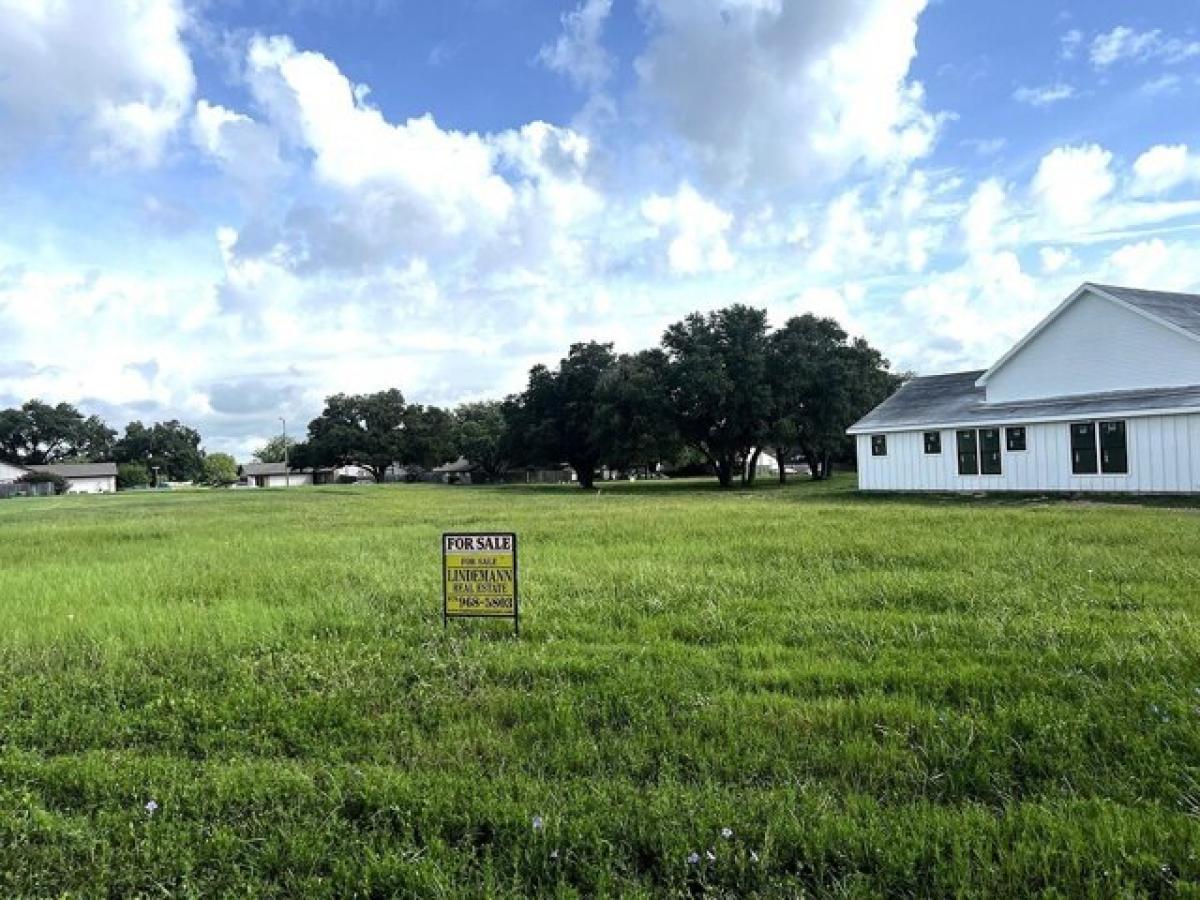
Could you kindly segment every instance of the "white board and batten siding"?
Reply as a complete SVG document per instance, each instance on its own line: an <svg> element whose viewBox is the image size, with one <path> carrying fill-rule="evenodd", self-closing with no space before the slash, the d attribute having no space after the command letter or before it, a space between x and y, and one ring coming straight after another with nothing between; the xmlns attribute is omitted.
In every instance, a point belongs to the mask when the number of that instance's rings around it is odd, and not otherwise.
<svg viewBox="0 0 1200 900"><path fill-rule="evenodd" d="M1020 353L1002 361L980 381L986 384L987 402L994 403L1104 392L1200 384L1200 348L1195 339L1173 331L1107 299L1084 292L1018 347Z"/></svg>
<svg viewBox="0 0 1200 900"><path fill-rule="evenodd" d="M94 494L115 493L117 488L115 476L91 476L87 477L72 477L68 478L69 486L67 492L75 494Z"/></svg>
<svg viewBox="0 0 1200 900"><path fill-rule="evenodd" d="M1011 492L1200 493L1200 414L1125 417L1129 474L1074 475L1072 469L1069 421L1026 425L1026 451L1009 451L1001 433L1002 475L958 475L956 429L937 429L941 435L941 454L924 453L924 430L886 431L887 456L872 456L871 435L857 435L859 489L868 491Z"/></svg>

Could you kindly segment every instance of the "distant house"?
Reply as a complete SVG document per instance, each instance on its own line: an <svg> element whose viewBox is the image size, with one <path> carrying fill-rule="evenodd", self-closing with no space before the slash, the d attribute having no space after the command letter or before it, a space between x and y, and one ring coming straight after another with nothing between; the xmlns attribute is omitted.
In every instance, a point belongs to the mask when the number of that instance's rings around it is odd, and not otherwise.
<svg viewBox="0 0 1200 900"><path fill-rule="evenodd" d="M98 494L115 493L117 489L117 465L111 463L66 463L46 465L33 465L26 467L30 471L56 475L68 480L68 493Z"/></svg>
<svg viewBox="0 0 1200 900"><path fill-rule="evenodd" d="M253 463L240 466L238 474L244 486L270 488L332 483L335 479L334 469L325 468L293 468L282 462Z"/></svg>
<svg viewBox="0 0 1200 900"><path fill-rule="evenodd" d="M6 484L15 482L30 471L25 468L0 461L0 484Z"/></svg>
<svg viewBox="0 0 1200 900"><path fill-rule="evenodd" d="M1200 493L1200 295L1169 293L1084 283L989 369L912 379L847 431L856 437L860 489L888 491L1000 491Z"/></svg>

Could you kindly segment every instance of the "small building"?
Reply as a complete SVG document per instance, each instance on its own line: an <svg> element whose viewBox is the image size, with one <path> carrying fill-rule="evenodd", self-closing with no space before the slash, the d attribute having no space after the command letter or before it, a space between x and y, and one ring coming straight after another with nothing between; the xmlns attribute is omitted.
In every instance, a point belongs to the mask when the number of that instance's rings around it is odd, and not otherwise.
<svg viewBox="0 0 1200 900"><path fill-rule="evenodd" d="M1200 296L1084 283L989 369L914 378L848 430L856 439L860 490L882 491L1024 491L1049 492L1200 493Z"/></svg>
<svg viewBox="0 0 1200 900"><path fill-rule="evenodd" d="M240 466L238 472L242 486L267 488L290 487L332 483L335 479L334 470L327 468L300 468L290 467L281 461L270 463L251 463Z"/></svg>
<svg viewBox="0 0 1200 900"><path fill-rule="evenodd" d="M0 484L7 484L14 483L30 471L23 467L0 461Z"/></svg>
<svg viewBox="0 0 1200 900"><path fill-rule="evenodd" d="M26 468L31 472L47 473L64 478L68 483L68 493L85 494L98 494L115 493L117 489L117 467L116 463L65 463L45 465L31 465Z"/></svg>

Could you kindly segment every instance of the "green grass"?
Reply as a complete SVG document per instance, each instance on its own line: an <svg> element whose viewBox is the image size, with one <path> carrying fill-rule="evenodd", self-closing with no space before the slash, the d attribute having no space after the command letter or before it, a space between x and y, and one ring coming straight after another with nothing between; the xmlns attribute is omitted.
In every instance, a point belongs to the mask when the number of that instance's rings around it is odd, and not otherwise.
<svg viewBox="0 0 1200 900"><path fill-rule="evenodd" d="M1200 519L1197 509L1000 499L862 497L846 481L724 494L694 483L629 485L611 489L382 487L20 500L0 502L0 896L216 896L981 895L1200 896ZM521 538L523 618L519 643L504 622L440 622L440 531L514 529Z"/></svg>

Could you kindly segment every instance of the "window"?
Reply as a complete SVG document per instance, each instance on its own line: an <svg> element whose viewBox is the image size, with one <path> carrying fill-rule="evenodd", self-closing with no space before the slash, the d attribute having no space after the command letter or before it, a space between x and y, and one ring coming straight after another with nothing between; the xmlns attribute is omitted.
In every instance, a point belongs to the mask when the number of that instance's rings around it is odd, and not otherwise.
<svg viewBox="0 0 1200 900"><path fill-rule="evenodd" d="M871 450L872 456L881 457L887 455L887 439L886 435L873 435L871 438Z"/></svg>
<svg viewBox="0 0 1200 900"><path fill-rule="evenodd" d="M924 452L928 455L940 454L942 452L941 445L941 432L924 432Z"/></svg>
<svg viewBox="0 0 1200 900"><path fill-rule="evenodd" d="M958 474L964 476L979 474L979 462L977 438L977 432L973 430L959 430L956 435L958 462Z"/></svg>
<svg viewBox="0 0 1200 900"><path fill-rule="evenodd" d="M1026 439L1026 429L1023 427L1008 427L1005 429L1006 439L1006 447L1009 452L1018 452L1027 450Z"/></svg>
<svg viewBox="0 0 1200 900"><path fill-rule="evenodd" d="M1128 474L1128 463L1125 422L1120 420L1100 421L1099 427L1101 471L1106 474Z"/></svg>
<svg viewBox="0 0 1200 900"><path fill-rule="evenodd" d="M1000 435L1000 428L979 429L980 470L983 475L998 475L1002 474Z"/></svg>
<svg viewBox="0 0 1200 900"><path fill-rule="evenodd" d="M1097 474L1098 470L1097 438L1095 422L1071 423L1070 430L1071 453L1072 459L1072 473L1077 475L1084 474Z"/></svg>

